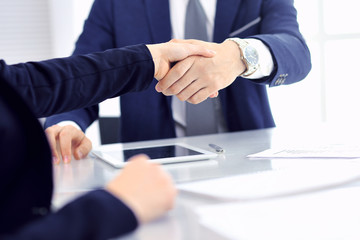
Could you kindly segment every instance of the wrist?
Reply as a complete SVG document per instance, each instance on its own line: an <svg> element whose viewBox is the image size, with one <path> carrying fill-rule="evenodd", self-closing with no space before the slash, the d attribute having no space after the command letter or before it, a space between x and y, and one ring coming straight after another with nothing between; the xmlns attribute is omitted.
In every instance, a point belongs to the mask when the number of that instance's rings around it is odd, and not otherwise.
<svg viewBox="0 0 360 240"><path fill-rule="evenodd" d="M159 73L158 74L159 70L160 61L161 59L160 52L156 46L156 44L150 44L145 46L149 47L148 48L152 56L153 61L154 65L154 78L159 79L158 77Z"/></svg>
<svg viewBox="0 0 360 240"><path fill-rule="evenodd" d="M235 64L234 69L236 76L240 76L242 74L246 71L246 66L243 60L242 59L242 54L237 44L233 41L231 41L225 40L223 43L224 45L228 50L229 55L233 63Z"/></svg>
<svg viewBox="0 0 360 240"><path fill-rule="evenodd" d="M113 196L125 204L133 213L135 217L139 223L143 223L147 221L144 219L143 214L144 216L143 211L141 206L142 205L137 203L136 198L132 197L131 194L128 194L129 191L123 189L126 189L126 187L122 186L120 182L115 179L111 181L106 185L104 190L105 190Z"/></svg>
<svg viewBox="0 0 360 240"><path fill-rule="evenodd" d="M245 71L239 75L242 77L248 77L254 73L256 72L259 67L259 55L256 48L249 43L249 42L244 39L236 38L229 38L230 42L233 42L237 44L240 52L240 58L243 63L245 66Z"/></svg>

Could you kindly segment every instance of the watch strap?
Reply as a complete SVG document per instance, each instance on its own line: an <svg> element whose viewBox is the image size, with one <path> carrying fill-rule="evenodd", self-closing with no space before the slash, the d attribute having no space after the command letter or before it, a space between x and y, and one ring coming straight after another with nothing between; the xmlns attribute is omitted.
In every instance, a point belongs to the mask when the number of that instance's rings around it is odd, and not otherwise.
<svg viewBox="0 0 360 240"><path fill-rule="evenodd" d="M236 43L238 46L240 50L241 54L241 59L243 62L246 68L246 70L239 76L246 77L247 77L254 73L258 69L259 65L258 63L254 65L249 64L248 60L246 59L245 54L246 49L249 45L249 44L246 40L239 38L229 38L226 40L230 40Z"/></svg>

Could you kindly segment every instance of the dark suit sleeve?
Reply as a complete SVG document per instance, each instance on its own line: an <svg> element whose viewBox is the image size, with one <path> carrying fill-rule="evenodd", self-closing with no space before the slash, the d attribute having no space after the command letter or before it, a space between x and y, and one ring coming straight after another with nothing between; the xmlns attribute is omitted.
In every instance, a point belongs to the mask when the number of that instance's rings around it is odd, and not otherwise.
<svg viewBox="0 0 360 240"><path fill-rule="evenodd" d="M73 54L75 55L92 53L93 52L104 51L115 47L115 36L113 32L113 26L114 22L113 20L112 1L95 0L91 9L89 16L85 22L83 31L77 41L75 50ZM48 117L45 122L44 127L45 128L49 127L62 121L72 121L77 123L84 132L98 117L99 106L97 104L89 107L55 115Z"/></svg>
<svg viewBox="0 0 360 240"><path fill-rule="evenodd" d="M39 62L31 62L8 66L4 62L0 62L0 73L5 80L6 78L26 101L37 117L43 117L80 108L94 105L108 98L115 97L128 92L138 91L146 89L150 84L153 79L154 73L154 66L150 52L145 45L139 45L120 49L114 49L103 52L80 56L73 56L68 58L56 59Z"/></svg>
<svg viewBox="0 0 360 240"><path fill-rule="evenodd" d="M300 32L297 20L297 13L292 0L263 0L260 29L261 34L250 36L250 37L258 39L268 46L273 57L275 68L272 74L268 77L254 81L259 83L268 84L270 87L285 84L291 84L299 81L305 78L311 69L311 61L310 52L305 41Z"/></svg>
<svg viewBox="0 0 360 240"><path fill-rule="evenodd" d="M99 106L98 104L92 106L75 110L63 113L57 114L51 116L46 118L43 128L45 129L59 123L63 121L72 121L76 123L81 129L84 133L88 127L98 118Z"/></svg>
<svg viewBox="0 0 360 240"><path fill-rule="evenodd" d="M115 47L115 40L116 42L114 31L115 28L114 23L112 1L108 0L95 0L92 7L88 17L84 24L83 31L79 37L76 43L76 47L74 51L74 55L82 54L86 54L91 52L102 51Z"/></svg>
<svg viewBox="0 0 360 240"><path fill-rule="evenodd" d="M138 225L137 219L133 213L125 204L109 193L103 190L96 190L85 195L70 203L58 211L36 221L32 222L24 227L19 231L12 235L1 237L5 240L18 239L16 240L29 239L36 239L40 240L45 239L59 240L84 239L92 240L103 239L108 239L120 236L133 231Z"/></svg>

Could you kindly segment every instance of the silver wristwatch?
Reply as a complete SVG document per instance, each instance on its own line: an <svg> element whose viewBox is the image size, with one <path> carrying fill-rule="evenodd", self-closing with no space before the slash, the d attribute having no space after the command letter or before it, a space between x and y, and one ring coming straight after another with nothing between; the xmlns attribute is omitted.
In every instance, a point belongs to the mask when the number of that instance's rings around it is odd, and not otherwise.
<svg viewBox="0 0 360 240"><path fill-rule="evenodd" d="M227 40L231 40L235 42L239 47L241 54L241 60L244 62L246 69L240 76L246 77L249 76L255 72L259 67L259 56L257 50L246 41L246 40L238 38L230 38Z"/></svg>

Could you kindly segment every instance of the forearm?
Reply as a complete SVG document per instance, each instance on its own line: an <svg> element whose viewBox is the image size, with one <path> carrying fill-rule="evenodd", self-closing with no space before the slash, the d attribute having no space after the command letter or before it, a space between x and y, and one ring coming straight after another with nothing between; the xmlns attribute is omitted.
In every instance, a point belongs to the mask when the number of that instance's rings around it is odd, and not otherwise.
<svg viewBox="0 0 360 240"><path fill-rule="evenodd" d="M62 113L51 116L47 118L44 125L44 129L45 129L51 126L60 122L67 121L71 121L73 122L80 127L83 132L85 132L88 127L97 119L98 119L98 112L99 108L98 105L96 105L86 108L79 109L64 113Z"/></svg>
<svg viewBox="0 0 360 240"><path fill-rule="evenodd" d="M59 211L49 215L22 228L12 235L5 237L1 236L1 239L7 240L18 239L16 240L27 239L51 239L55 240L60 239L75 240L87 239L85 240L109 239L123 235L132 231L137 227L138 223L134 213L123 203L109 193L103 190L98 190L87 194L62 208Z"/></svg>
<svg viewBox="0 0 360 240"><path fill-rule="evenodd" d="M285 84L291 84L299 81L306 77L311 68L311 63L310 52L303 37L300 32L297 20L297 12L294 6L294 1L289 1L270 0L266 1L263 1L262 8L261 22L259 27L260 31L258 34L253 33L246 37L258 39L263 42L270 50L274 63L274 70L269 77L266 77L252 81L272 86L275 86Z"/></svg>
<svg viewBox="0 0 360 240"><path fill-rule="evenodd" d="M255 37L260 40L267 45L271 49L271 53L273 57L275 66L274 70L270 76L257 80L253 80L253 81L264 84L268 84L270 87L285 84L291 84L299 81L305 78L311 69L311 59L310 52L304 40L296 36L289 34L284 33L278 34L259 35Z"/></svg>
<svg viewBox="0 0 360 240"><path fill-rule="evenodd" d="M257 50L259 57L259 67L254 73L249 76L244 78L253 79L258 79L270 76L274 69L274 63L270 50L262 41L255 39L247 38L249 39L244 39L248 42Z"/></svg>
<svg viewBox="0 0 360 240"><path fill-rule="evenodd" d="M3 63L2 69L0 66L0 75L4 75L4 79L9 79L10 84L13 84L34 111L37 117L42 117L58 113L89 106L96 104L108 98L117 96L126 92L137 91L145 89L150 85L154 75L154 66L151 55L146 46L136 46L127 48L110 50L103 53L99 53L82 56L77 56L61 59L57 59L39 62L32 62L8 66Z"/></svg>

